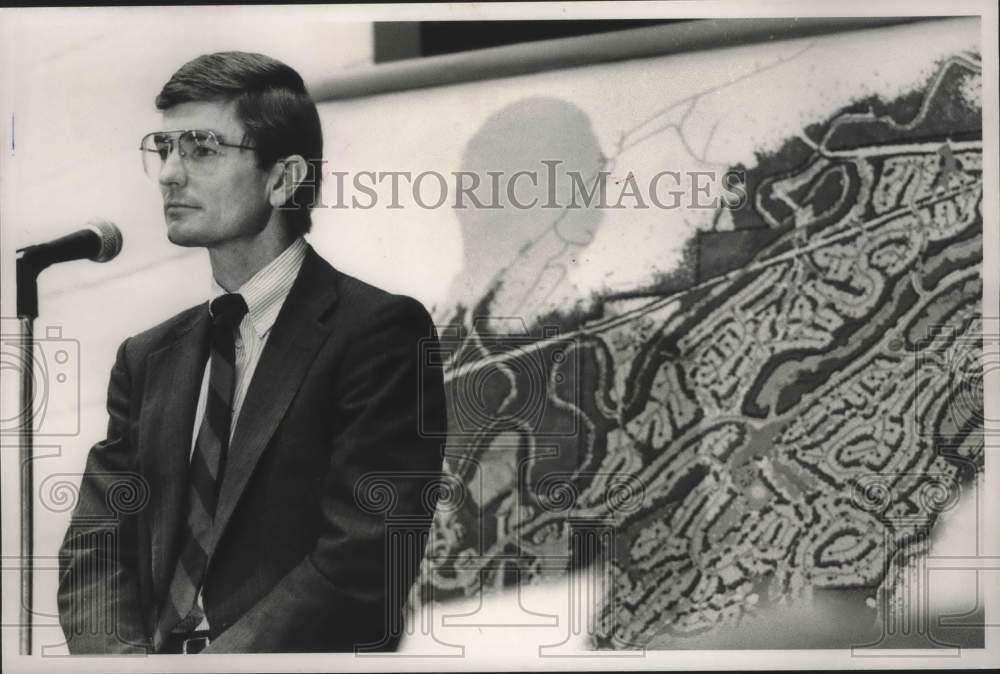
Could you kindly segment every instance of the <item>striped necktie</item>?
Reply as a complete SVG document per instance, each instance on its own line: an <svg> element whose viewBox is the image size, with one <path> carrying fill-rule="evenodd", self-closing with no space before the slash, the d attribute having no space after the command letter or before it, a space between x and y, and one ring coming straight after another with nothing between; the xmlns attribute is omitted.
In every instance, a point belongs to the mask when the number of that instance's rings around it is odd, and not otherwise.
<svg viewBox="0 0 1000 674"><path fill-rule="evenodd" d="M170 632L190 632L200 623L203 613L196 601L213 545L213 519L230 437L232 405L235 377L235 353L233 332L249 309L241 295L229 293L219 297L211 302L210 357L210 376L204 413L190 463L188 489L188 511L184 529L182 547L158 621L153 646L158 650Z"/></svg>

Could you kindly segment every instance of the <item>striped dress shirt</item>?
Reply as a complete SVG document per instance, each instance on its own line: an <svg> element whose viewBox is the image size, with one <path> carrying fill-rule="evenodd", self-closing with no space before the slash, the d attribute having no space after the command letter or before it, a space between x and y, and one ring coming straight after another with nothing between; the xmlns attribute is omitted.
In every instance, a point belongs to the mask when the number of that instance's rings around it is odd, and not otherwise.
<svg viewBox="0 0 1000 674"><path fill-rule="evenodd" d="M235 378L230 433L231 439L247 391L273 325L298 274L306 252L306 244L303 237L299 237L278 256L235 291L242 295L248 307L248 313L242 318L235 341ZM205 412L210 376L210 366L206 364L201 386L193 430L189 458L193 455L198 433ZM227 292L213 278L209 302ZM207 619L203 619L197 629L208 629ZM198 606L202 606L200 589L197 598ZM240 451L231 447L229 451Z"/></svg>

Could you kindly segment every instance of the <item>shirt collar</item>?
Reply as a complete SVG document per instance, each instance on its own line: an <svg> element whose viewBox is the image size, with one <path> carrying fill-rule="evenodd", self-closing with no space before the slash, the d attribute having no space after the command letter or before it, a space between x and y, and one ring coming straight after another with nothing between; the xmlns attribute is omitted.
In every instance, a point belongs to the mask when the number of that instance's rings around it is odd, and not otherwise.
<svg viewBox="0 0 1000 674"><path fill-rule="evenodd" d="M306 242L302 237L298 237L280 254L241 286L236 292L242 295L248 306L248 316L259 338L265 336L273 325L301 267L306 251ZM212 277L209 302L228 292L219 285Z"/></svg>

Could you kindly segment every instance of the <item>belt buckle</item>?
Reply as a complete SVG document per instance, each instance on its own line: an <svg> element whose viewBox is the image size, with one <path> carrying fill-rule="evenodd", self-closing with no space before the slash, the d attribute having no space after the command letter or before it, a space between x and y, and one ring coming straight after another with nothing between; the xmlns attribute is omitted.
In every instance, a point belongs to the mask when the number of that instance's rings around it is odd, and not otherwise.
<svg viewBox="0 0 1000 674"><path fill-rule="evenodd" d="M211 643L210 637L205 636L185 638L182 642L182 654L195 654L199 653Z"/></svg>

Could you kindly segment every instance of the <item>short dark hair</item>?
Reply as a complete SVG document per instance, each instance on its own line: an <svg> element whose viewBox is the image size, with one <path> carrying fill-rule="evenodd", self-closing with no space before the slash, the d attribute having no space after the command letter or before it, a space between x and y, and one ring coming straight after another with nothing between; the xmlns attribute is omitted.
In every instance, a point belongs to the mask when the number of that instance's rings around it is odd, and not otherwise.
<svg viewBox="0 0 1000 674"><path fill-rule="evenodd" d="M294 154L304 156L309 167L304 181L285 206L288 222L296 234L306 234L311 226L310 208L319 201L323 145L321 124L315 103L307 91L300 75L288 65L262 54L242 52L218 52L197 57L180 67L163 87L155 101L156 109L163 111L185 102L234 101L238 117L246 130L247 139L253 143L260 168L270 168L278 159Z"/></svg>

